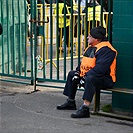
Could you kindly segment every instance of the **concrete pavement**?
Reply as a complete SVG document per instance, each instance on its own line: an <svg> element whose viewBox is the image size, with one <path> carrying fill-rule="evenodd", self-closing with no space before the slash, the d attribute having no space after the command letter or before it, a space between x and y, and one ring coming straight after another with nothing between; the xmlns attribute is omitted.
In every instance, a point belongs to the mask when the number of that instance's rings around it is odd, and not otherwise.
<svg viewBox="0 0 133 133"><path fill-rule="evenodd" d="M0 102L0 133L131 133L133 130L133 123L130 121L120 120L113 118L106 117L95 115L91 115L91 117L90 118L78 119L74 119L70 117L71 113L75 112L73 111L64 111L56 110L56 106L59 104L63 103L66 99L66 97L62 95L62 89L49 88L41 87L37 87L40 91L33 93L29 93L33 90L33 86L28 86L20 84L11 83L5 82L1 82L0 85L0 97L1 95ZM102 104L111 102L111 98L110 95L106 94L102 94L101 101ZM79 107L82 103L82 93L84 92L78 91L76 99L77 107ZM93 102L90 108L93 109Z"/></svg>

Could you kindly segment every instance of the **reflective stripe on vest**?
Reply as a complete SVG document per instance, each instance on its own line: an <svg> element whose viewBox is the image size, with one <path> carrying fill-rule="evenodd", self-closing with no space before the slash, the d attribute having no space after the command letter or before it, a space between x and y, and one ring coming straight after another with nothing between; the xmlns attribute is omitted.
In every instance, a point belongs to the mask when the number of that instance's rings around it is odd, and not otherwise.
<svg viewBox="0 0 133 133"><path fill-rule="evenodd" d="M97 5L96 7L95 5L95 20L100 22L101 9L101 5ZM88 7L88 21L92 21L93 19L93 7ZM104 15L103 17L103 25L104 29L106 26L104 18Z"/></svg>

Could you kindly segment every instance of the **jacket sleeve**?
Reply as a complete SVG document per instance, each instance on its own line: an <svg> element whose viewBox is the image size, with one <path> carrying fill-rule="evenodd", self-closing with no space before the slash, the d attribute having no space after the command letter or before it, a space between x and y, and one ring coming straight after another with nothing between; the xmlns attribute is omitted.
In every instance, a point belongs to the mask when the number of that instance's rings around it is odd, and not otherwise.
<svg viewBox="0 0 133 133"><path fill-rule="evenodd" d="M111 49L107 47L104 47L102 48L97 52L95 56L96 58L96 63L95 67L91 69L91 70L86 73L86 75L91 75L89 74L93 75L98 76L96 77L107 75L105 74L110 74L110 67L116 55L116 52L111 50Z"/></svg>

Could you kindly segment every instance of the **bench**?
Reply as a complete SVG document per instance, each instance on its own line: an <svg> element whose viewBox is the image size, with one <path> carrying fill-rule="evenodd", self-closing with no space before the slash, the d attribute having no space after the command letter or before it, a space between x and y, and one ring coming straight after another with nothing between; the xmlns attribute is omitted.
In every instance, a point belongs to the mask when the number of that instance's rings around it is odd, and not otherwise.
<svg viewBox="0 0 133 133"><path fill-rule="evenodd" d="M104 90L99 90L101 91L97 91L94 96L94 106L93 113L96 114L107 115L105 116L115 117L128 120L133 120L133 117L129 117L122 115L123 116L118 115L120 116L110 113L104 112L100 110L100 93ZM110 92L116 92L128 94L133 94L133 89L129 89L125 88L121 89L123 88L115 88L111 89L107 89L103 91Z"/></svg>

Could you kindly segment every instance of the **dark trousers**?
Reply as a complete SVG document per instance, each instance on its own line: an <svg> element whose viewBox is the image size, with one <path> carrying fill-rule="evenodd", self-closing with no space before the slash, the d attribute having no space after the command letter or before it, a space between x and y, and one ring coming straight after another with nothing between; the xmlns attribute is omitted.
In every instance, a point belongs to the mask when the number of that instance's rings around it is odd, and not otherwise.
<svg viewBox="0 0 133 133"><path fill-rule="evenodd" d="M97 77L93 75L89 75L89 74L85 77L85 81L84 92L82 98L84 101L85 99L91 102L96 91L100 91L100 89L104 89L111 88L114 86L114 83L110 77ZM78 83L77 84L73 84L72 79L74 75L75 71L73 70L69 72L68 75L66 84L64 90L63 94L67 96L72 99L75 99L75 97L77 89Z"/></svg>

